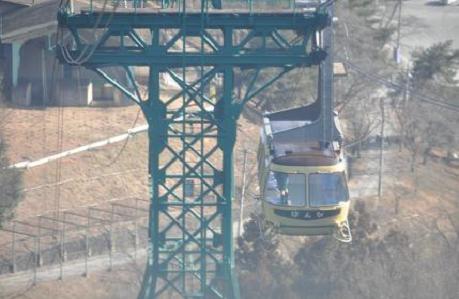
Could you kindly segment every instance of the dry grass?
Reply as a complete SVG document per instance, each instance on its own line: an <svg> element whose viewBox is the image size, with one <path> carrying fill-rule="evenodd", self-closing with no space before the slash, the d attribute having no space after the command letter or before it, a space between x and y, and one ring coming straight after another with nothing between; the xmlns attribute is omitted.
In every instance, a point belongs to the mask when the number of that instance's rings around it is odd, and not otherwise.
<svg viewBox="0 0 459 299"><path fill-rule="evenodd" d="M93 204L110 199L138 195L148 199L147 155L147 135L143 134L129 140L123 151L123 142L62 159L61 193L60 200L61 208L68 209ZM27 160L34 160L57 152L57 140L58 108L50 108L43 110L10 108L8 120L4 128L4 134L9 144L8 155L12 163ZM64 108L64 132L63 151L123 133L132 126L139 108L135 106L110 108ZM56 206L55 186L50 186L24 192L24 198L17 208L16 217L21 219L54 210ZM250 150L248 158L249 167L254 166L258 137L258 127L242 118L239 123L239 131L235 154L236 183L240 182L240 173L237 169L242 169L242 148ZM56 161L48 164L24 171L24 188L29 189L48 184L56 184ZM141 114L137 126L146 123ZM119 175L97 177L109 173L123 173Z"/></svg>
<svg viewBox="0 0 459 299"><path fill-rule="evenodd" d="M130 196L140 194L147 194L147 173L146 169L147 153L146 136L142 135L129 141L125 149L118 159L114 160L122 148L122 143L111 145L104 148L69 157L62 160L62 169L61 181L74 180L61 185L61 208L66 209L95 203L117 197ZM4 129L4 133L9 145L9 157L11 162L17 162L25 159L33 160L58 152L57 137L58 112L57 108L49 108L45 110L31 110L11 109L9 120ZM125 132L133 124L138 108L134 106L118 108L64 108L64 131L63 150L69 149ZM56 206L55 187L46 187L24 193L24 198L17 208L16 218L23 218L54 210ZM42 166L25 170L24 175L25 183L23 188L28 189L47 184L52 184L56 182L56 161ZM137 172L85 181L83 179L121 171L138 168ZM144 120L140 118L138 125L143 124Z"/></svg>
<svg viewBox="0 0 459 299"><path fill-rule="evenodd" d="M394 227L407 233L415 240L431 235L436 235L435 240L445 240L456 247L458 235L458 223L453 222L459 214L459 190L458 185L459 169L447 166L437 161L431 161L426 165L417 165L417 175L410 173L405 153L394 149L386 154L386 169L384 179L384 197L380 199L373 197L360 198L367 201L370 212L379 224L382 233ZM147 176L147 139L144 134L131 140L114 164L108 165L119 154L122 144L111 145L97 150L66 158L62 162L62 180L76 179L61 185L61 208L71 208L100 202L115 197L138 195L148 199ZM57 108L50 108L46 110L32 110L10 109L9 120L4 129L5 135L10 145L9 156L12 162L18 162L24 159L35 159L56 152ZM136 295L138 274L128 267L124 270L96 273L88 279L77 277L67 277L64 282L54 281L42 283L11 298L101 298L123 298ZM131 127L138 108L134 106L117 108L64 108L64 150L119 134ZM256 179L256 151L258 140L258 126L243 118L239 122L239 131L235 154L235 179L238 187L241 179L242 159L242 148L249 149L248 164L250 185L248 191L250 195L258 194ZM16 217L24 218L55 209L54 188L43 188L23 193L25 197L18 207ZM25 171L25 189L55 181L55 162ZM293 255L305 238L282 237L282 248ZM116 172L122 172L131 169L135 171L121 175L89 180L89 177ZM370 164L364 158L357 167L364 169ZM248 201L249 211L255 209L254 201L250 196ZM395 200L400 197L399 214L395 213ZM142 116L137 125L145 123ZM234 208L238 209L238 201L234 202Z"/></svg>

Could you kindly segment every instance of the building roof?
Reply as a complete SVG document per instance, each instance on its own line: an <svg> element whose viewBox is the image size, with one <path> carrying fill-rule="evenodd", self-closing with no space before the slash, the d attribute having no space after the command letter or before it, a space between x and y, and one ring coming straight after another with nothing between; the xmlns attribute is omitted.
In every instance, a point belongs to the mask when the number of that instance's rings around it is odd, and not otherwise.
<svg viewBox="0 0 459 299"><path fill-rule="evenodd" d="M26 6L31 6L33 4L33 0L0 0L0 2L5 2L13 4L21 5Z"/></svg>
<svg viewBox="0 0 459 299"><path fill-rule="evenodd" d="M7 14L3 16L1 37L2 42L25 41L29 39L47 34L47 32L54 32L57 27L57 11L59 4L59 0L46 0L32 6L20 9ZM22 0L10 0L13 1L24 1Z"/></svg>
<svg viewBox="0 0 459 299"><path fill-rule="evenodd" d="M57 13L61 0L0 0L11 3L20 3L24 5L24 8L20 8L14 11L5 14L2 18L2 26L0 36L2 42L8 43L16 41L23 42L33 38L47 35L50 33L54 33L57 29ZM88 8L90 4L90 0L74 0L73 4L75 11L83 10ZM101 1L92 3L94 9L98 9L105 2ZM113 8L111 3L109 0L107 11L111 11Z"/></svg>

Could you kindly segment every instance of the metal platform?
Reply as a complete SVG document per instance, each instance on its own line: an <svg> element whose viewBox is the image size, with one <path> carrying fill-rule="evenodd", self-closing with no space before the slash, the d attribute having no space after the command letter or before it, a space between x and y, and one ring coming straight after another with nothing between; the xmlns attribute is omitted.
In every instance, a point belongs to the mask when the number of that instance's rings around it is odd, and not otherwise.
<svg viewBox="0 0 459 299"><path fill-rule="evenodd" d="M84 11L76 14L62 8L58 18L60 26L69 31L73 40L60 47L59 57L65 63L84 66L98 73L141 107L149 126L149 169L151 186L150 233L149 258L139 298L147 299L165 296L170 298L239 298L239 292L234 270L232 219L232 202L234 198L233 157L237 121L245 104L277 80L295 68L321 64L327 57L325 50L318 46L315 34L331 24L331 18L325 9L312 14L295 11L264 11L260 12L212 10L178 12L137 8L112 12ZM148 96L143 98L132 69L137 66L148 67ZM167 74L182 89L167 100L161 95L160 78ZM241 70L251 70L245 92L239 99L234 93L235 73ZM110 75L109 66L126 71L127 82L122 82ZM82 30L100 30L100 34L90 42L82 38ZM277 70L260 82L260 73L269 68ZM219 84L214 95L209 92L211 84ZM237 30L245 32L241 39L235 39ZM198 45L198 51L185 46L191 43ZM196 117L187 119L191 106ZM150 37L141 36L140 30L149 31ZM118 44L109 44L108 40L117 40ZM196 72L192 79L187 74L192 71ZM179 210L172 213L171 204ZM194 192L188 192L192 184Z"/></svg>
<svg viewBox="0 0 459 299"><path fill-rule="evenodd" d="M206 13L204 18L202 18L202 13L196 10L190 11L187 10L186 14L175 10L142 8L136 9L126 9L118 8L113 11L108 10L104 11L93 9L82 9L80 14L68 15L59 21L62 25L77 26L80 28L107 28L108 25L127 25L134 28L143 28L147 25L163 28L177 28L177 25L182 25L186 23L187 28L204 26L205 29L219 29L223 26L231 26L237 29L245 29L266 27L280 29L298 29L302 28L315 29L323 28L329 21L326 15L322 14L290 10L249 12L248 10L213 10Z"/></svg>
<svg viewBox="0 0 459 299"><path fill-rule="evenodd" d="M215 15L233 15L250 16L269 15L273 16L286 15L290 16L295 15L313 15L314 13L309 11L305 11L302 9L267 9L252 11L252 12L248 9L210 9L206 11L207 17ZM158 8L124 8L120 7L116 8L113 12L109 10L104 11L99 8L90 9L89 7L81 7L80 10L81 14L102 14L134 14L161 14L174 15L183 14L183 12L178 11L176 9L164 8L166 9ZM188 16L197 15L201 15L201 11L198 9L187 9L186 14Z"/></svg>

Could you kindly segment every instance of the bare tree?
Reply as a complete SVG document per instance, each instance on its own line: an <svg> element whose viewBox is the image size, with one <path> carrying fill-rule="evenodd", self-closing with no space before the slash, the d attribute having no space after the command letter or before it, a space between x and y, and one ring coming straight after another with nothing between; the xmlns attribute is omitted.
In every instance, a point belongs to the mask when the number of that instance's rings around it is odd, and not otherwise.
<svg viewBox="0 0 459 299"><path fill-rule="evenodd" d="M4 107L4 97L6 86L4 86L3 73L0 73L0 228L4 222L12 217L15 208L22 197L21 193L19 192L22 186L22 175L20 170L8 168L9 164L6 151L7 147L6 141L3 137L1 131L8 117L8 113Z"/></svg>
<svg viewBox="0 0 459 299"><path fill-rule="evenodd" d="M442 102L448 102L447 98L454 98L458 88L452 85L459 61L459 50L451 50L451 41L435 44L426 49L419 49L413 53L414 62L412 71L407 74L400 73L397 79L400 88L389 93L391 97L397 119L399 132L402 137L402 143L411 155L410 170L415 173L417 157L422 154L422 163L425 165L433 148L442 147L449 149L455 146L457 135L456 125L458 120L457 115L445 108L439 108L423 102L422 98L426 95L435 94L437 99Z"/></svg>

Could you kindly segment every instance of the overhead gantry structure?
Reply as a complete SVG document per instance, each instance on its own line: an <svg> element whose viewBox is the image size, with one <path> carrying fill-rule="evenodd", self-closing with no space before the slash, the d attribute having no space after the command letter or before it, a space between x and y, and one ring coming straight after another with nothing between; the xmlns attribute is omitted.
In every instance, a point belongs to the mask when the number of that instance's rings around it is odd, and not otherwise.
<svg viewBox="0 0 459 299"><path fill-rule="evenodd" d="M62 62L92 69L141 107L149 126L149 169L151 189L148 260L139 299L164 297L181 298L239 298L238 283L234 272L232 212L233 188L233 149L236 138L236 123L245 104L285 74L294 69L327 63L326 50L320 46L320 32L332 23L327 6L312 12L290 9L273 9L269 11L214 9L204 0L195 11L183 1L176 9L137 8L112 10L97 9L92 3L87 10L73 11L71 5L65 4L60 8L58 19L63 37L58 48L58 56ZM250 76L245 85L245 91L239 99L235 94L235 76L246 71ZM172 96L160 82L166 77L181 88ZM142 70L148 70L147 93L135 77ZM263 72L268 69L271 77L267 78Z"/></svg>

